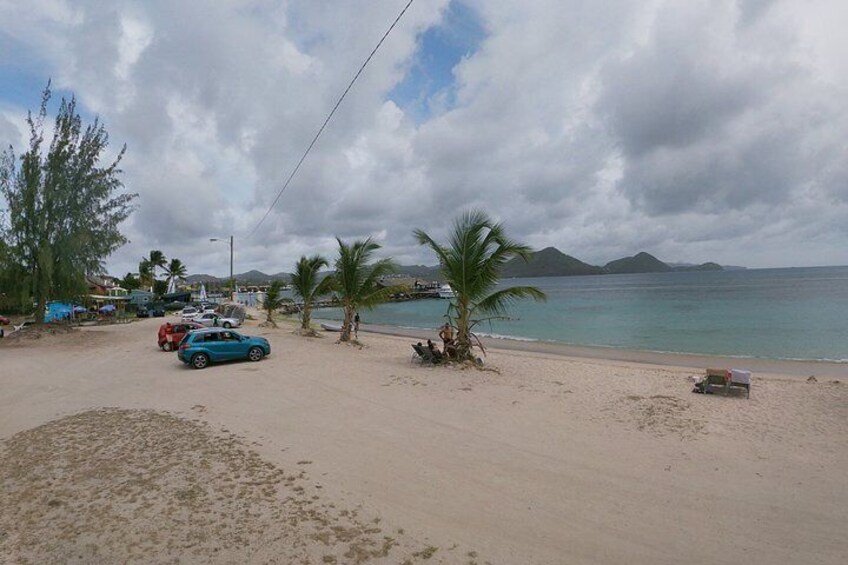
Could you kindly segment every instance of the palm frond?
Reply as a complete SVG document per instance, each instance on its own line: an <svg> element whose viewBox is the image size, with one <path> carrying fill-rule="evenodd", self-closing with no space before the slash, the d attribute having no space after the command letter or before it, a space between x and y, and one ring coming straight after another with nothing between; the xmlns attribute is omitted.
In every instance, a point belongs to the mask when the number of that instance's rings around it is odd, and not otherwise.
<svg viewBox="0 0 848 565"><path fill-rule="evenodd" d="M449 306L447 315L457 328L459 355L470 355L471 339L471 329L477 322L472 319L475 313L504 315L509 305L521 299L528 298L543 300L545 294L533 287L515 287L495 291L503 264L515 257L521 257L526 261L530 256L531 248L508 238L502 224L495 222L484 212L472 209L462 214L455 221L446 246L441 246L422 230L415 230L414 234L420 244L429 246L439 257L441 274L457 295Z"/></svg>
<svg viewBox="0 0 848 565"><path fill-rule="evenodd" d="M535 287L527 286L517 286L500 290L487 296L475 305L474 310L483 313L499 315L506 315L508 307L521 300L529 298L538 301L545 301L546 297L544 293Z"/></svg>

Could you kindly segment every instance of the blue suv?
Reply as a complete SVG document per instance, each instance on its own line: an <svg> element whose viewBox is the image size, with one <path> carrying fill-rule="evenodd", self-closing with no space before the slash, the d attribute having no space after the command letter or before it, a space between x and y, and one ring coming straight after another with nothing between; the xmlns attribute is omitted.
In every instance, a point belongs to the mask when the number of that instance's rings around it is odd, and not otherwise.
<svg viewBox="0 0 848 565"><path fill-rule="evenodd" d="M215 362L238 359L247 359L254 362L259 361L271 352L270 345L266 338L245 336L233 330L217 328L206 328L192 331L185 335L179 346L177 353L180 360L196 369L203 369L211 362Z"/></svg>

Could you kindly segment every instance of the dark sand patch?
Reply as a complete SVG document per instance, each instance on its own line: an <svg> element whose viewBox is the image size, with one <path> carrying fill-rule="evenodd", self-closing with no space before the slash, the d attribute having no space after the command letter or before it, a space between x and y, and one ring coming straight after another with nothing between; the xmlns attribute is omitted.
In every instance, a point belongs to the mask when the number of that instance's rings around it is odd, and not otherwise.
<svg viewBox="0 0 848 565"><path fill-rule="evenodd" d="M380 519L359 517L360 510L343 509L322 500L319 488L311 482L302 467L287 471L263 460L233 434L217 435L205 424L150 410L98 409L60 419L14 435L0 446L0 562L7 563L364 563L460 562L459 555L447 556L448 562L434 557L426 543L417 543L398 530L379 525Z"/></svg>

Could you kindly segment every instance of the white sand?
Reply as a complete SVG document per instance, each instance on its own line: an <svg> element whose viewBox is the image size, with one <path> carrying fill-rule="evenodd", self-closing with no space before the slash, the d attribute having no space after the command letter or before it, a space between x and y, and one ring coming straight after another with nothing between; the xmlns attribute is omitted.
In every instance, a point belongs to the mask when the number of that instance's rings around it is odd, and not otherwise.
<svg viewBox="0 0 848 565"><path fill-rule="evenodd" d="M195 372L155 347L159 319L0 344L0 437L6 440L0 463L0 562L30 559L34 562L164 562L179 558L184 562L587 563L675 564L680 563L846 563L848 555L848 381L830 376L811 383L795 378L756 374L750 397L691 394L693 369L560 357L549 353L491 350L484 370L422 367L410 362L410 339L363 333L364 349L335 344L335 336L309 340L292 334L290 329L244 328L271 340L273 355L259 363L229 363ZM97 411L106 406L130 411Z"/></svg>

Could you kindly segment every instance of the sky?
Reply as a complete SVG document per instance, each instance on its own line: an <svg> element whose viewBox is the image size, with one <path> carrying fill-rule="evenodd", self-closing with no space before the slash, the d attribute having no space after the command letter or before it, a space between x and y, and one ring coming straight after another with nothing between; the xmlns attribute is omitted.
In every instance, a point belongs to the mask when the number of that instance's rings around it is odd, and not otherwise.
<svg viewBox="0 0 848 565"><path fill-rule="evenodd" d="M508 235L537 249L552 246L595 265L646 250L664 261L774 267L848 264L848 36L848 1L823 0L415 0L360 77L266 220L255 229L341 93L407 1L201 0L0 0L0 146L22 153L27 143L26 112L37 108L44 85L51 79L56 97L75 95L85 120L100 119L110 134L112 156L126 143L121 177L126 191L138 193L137 210L120 228L131 241L106 260L109 274L123 276L154 248L183 261L191 273L229 274L229 246L209 239L234 237L235 271L290 272L299 256L320 253L333 260L338 242L373 237L399 264L436 264L436 257L413 239L415 227L442 241L459 213L477 207L504 224Z"/></svg>

